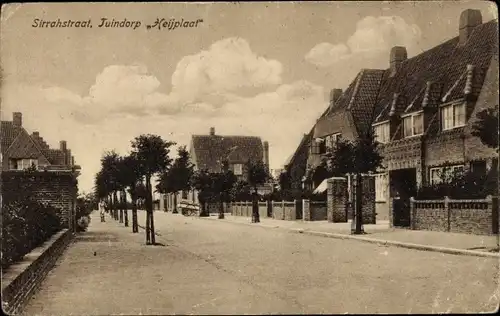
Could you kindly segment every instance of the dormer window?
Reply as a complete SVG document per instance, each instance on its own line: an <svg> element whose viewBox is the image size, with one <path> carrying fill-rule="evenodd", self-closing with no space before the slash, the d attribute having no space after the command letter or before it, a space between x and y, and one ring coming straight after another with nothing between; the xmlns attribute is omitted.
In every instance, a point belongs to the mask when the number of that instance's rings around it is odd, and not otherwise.
<svg viewBox="0 0 500 316"><path fill-rule="evenodd" d="M375 140L380 143L388 143L390 140L390 127L389 122L385 122L385 123L378 124L373 126L374 130Z"/></svg>
<svg viewBox="0 0 500 316"><path fill-rule="evenodd" d="M441 118L441 127L443 131L461 127L465 125L465 105L464 101L459 103L446 104L441 106L440 110Z"/></svg>
<svg viewBox="0 0 500 316"><path fill-rule="evenodd" d="M410 137L419 135L423 134L423 117L422 113L417 113L415 114L411 114L407 116L403 117L403 133L404 137Z"/></svg>

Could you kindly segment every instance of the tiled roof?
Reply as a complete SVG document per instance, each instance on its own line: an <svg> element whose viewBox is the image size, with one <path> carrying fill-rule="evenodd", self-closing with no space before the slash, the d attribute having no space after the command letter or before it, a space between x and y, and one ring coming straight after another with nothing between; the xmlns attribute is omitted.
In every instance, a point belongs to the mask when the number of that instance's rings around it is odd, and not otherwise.
<svg viewBox="0 0 500 316"><path fill-rule="evenodd" d="M309 146L310 143L313 137L314 131L314 127L308 134L304 134L301 140L301 141L296 149L289 158L285 161L284 166L285 167L287 168L293 164L294 164L298 154L300 153L304 146ZM304 170L306 166L306 162L304 162Z"/></svg>
<svg viewBox="0 0 500 316"><path fill-rule="evenodd" d="M358 134L366 131L372 122L374 117L374 107L382 82L387 71L374 69L362 69L353 81L332 107L327 110L320 118L316 124L315 138L324 135L343 131L353 125L349 124L353 122ZM351 112L350 116L347 112Z"/></svg>
<svg viewBox="0 0 500 316"><path fill-rule="evenodd" d="M65 157L64 153L60 150L56 149L44 149L43 152L44 154L52 165L65 165Z"/></svg>
<svg viewBox="0 0 500 316"><path fill-rule="evenodd" d="M377 102L376 110L377 122L388 120L391 104L394 100L395 94L399 94L399 99L396 108L396 113L417 111L422 109L422 102L425 96L424 92L428 82L436 83L440 85L439 97L441 98L447 95L446 101L456 100L464 97L464 90L467 78L467 65L474 65L472 95L478 94L491 59L498 49L498 21L491 21L475 27L466 43L460 45L458 36L403 62L395 75L384 80ZM407 109L413 101L413 106Z"/></svg>
<svg viewBox="0 0 500 316"><path fill-rule="evenodd" d="M196 161L195 163L198 169L207 169L213 172L221 171L222 161L227 157L230 163L243 163L249 160L254 161L263 160L263 145L261 139L258 137L246 136L231 136L209 135L192 135L192 144L195 154Z"/></svg>
<svg viewBox="0 0 500 316"><path fill-rule="evenodd" d="M44 155L43 154L27 132L22 128L6 152L6 156L9 158L20 159L37 159Z"/></svg>
<svg viewBox="0 0 500 316"><path fill-rule="evenodd" d="M15 139L19 134L21 130L21 128L19 127L15 127L12 121L1 121L0 134L1 132L1 146L2 154L3 152L4 154L14 141Z"/></svg>

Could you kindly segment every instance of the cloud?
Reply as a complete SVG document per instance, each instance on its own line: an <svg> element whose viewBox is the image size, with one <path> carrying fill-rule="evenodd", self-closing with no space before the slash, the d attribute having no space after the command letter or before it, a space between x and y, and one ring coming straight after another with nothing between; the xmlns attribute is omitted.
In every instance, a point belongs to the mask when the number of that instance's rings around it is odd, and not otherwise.
<svg viewBox="0 0 500 316"><path fill-rule="evenodd" d="M172 95L176 97L179 102L189 103L197 101L202 97L209 94L230 92L241 88L254 87L264 87L270 85L276 85L281 83L282 66L280 62L259 56L252 51L248 42L242 38L230 37L213 43L208 50L204 50L196 54L183 57L179 62L172 76Z"/></svg>
<svg viewBox="0 0 500 316"><path fill-rule="evenodd" d="M227 135L250 135L259 136L270 142L270 154L271 166L280 166L295 148L301 135L310 129L315 119L326 106L324 89L307 81L299 81L283 84L281 77L282 66L278 61L265 59L252 52L247 42L239 38L229 38L214 43L208 50L183 58L178 64L172 78L172 91L166 94L160 90L161 82L143 65L110 65L101 71L87 93L81 95L61 87L43 87L20 85L10 82L2 88L2 101L3 119L11 119L11 112L22 111L24 124L30 133L37 129L51 147L57 147L60 139L66 140L78 164L82 164L82 173L79 179L80 188L87 191L92 189L94 175L99 169L99 159L105 151L114 149L121 154L126 154L130 149L130 141L139 134L151 133L160 135L165 139L174 141L181 145L189 145L191 134L208 134L210 127L215 127L218 134Z"/></svg>
<svg viewBox="0 0 500 316"><path fill-rule="evenodd" d="M321 43L312 48L306 55L305 59L309 62L318 66L325 67L331 66L341 61L351 60L349 62L356 60L360 61L365 57L388 52L393 46L404 46L409 50L413 49L418 42L421 36L421 30L416 24L409 24L402 18L398 16L382 16L378 17L368 16L359 21L356 26L356 31L349 37L345 43L332 44L330 43Z"/></svg>

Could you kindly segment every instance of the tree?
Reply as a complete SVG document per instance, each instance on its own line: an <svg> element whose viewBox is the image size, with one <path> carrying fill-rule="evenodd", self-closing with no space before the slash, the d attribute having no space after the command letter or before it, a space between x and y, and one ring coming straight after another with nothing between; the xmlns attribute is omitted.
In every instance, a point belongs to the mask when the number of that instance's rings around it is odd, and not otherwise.
<svg viewBox="0 0 500 316"><path fill-rule="evenodd" d="M194 166L191 162L189 153L184 145L178 148L178 156L170 168L161 174L156 188L159 193L174 193L174 213L177 213L177 195L179 191L189 191L191 188L192 178L194 174Z"/></svg>
<svg viewBox="0 0 500 316"><path fill-rule="evenodd" d="M138 233L137 210L137 202L138 198L137 193L137 187L142 177L139 162L137 158L134 154L130 154L121 158L119 172L120 170L120 182L122 185L122 202L124 206L125 210L125 226L128 226L128 221L127 198L127 192L129 193L132 201L132 233Z"/></svg>
<svg viewBox="0 0 500 316"><path fill-rule="evenodd" d="M163 140L160 136L148 134L136 137L132 142L133 153L137 158L142 173L145 177L145 183L147 195L146 200L146 244L156 244L155 240L152 191L151 180L153 176L160 174L167 170L171 163L171 159L169 157L169 148L176 143Z"/></svg>
<svg viewBox="0 0 500 316"><path fill-rule="evenodd" d="M108 186L112 210L112 213L115 220L119 219L118 218L118 200L117 195L118 185L118 181L117 177L118 173L118 165L119 157L117 153L113 151L105 153L101 160L101 170Z"/></svg>
<svg viewBox="0 0 500 316"><path fill-rule="evenodd" d="M498 104L494 109L490 108L481 111L477 113L477 121L473 124L472 129L472 135L480 138L481 142L485 145L496 150L498 153L498 139L499 135L498 128Z"/></svg>
<svg viewBox="0 0 500 316"><path fill-rule="evenodd" d="M252 162L251 160L246 163L246 174L247 182L254 190L253 194L252 205L253 205L252 210L252 222L258 223L260 221L258 209L258 186L262 185L267 182L270 177L269 173L265 164L261 161Z"/></svg>
<svg viewBox="0 0 500 316"><path fill-rule="evenodd" d="M198 199L201 205L200 216L204 217L209 216L209 212L207 208L207 202L212 201L213 191L213 176L205 169L199 170L194 173L192 180L192 186L197 190L198 194Z"/></svg>
<svg viewBox="0 0 500 316"><path fill-rule="evenodd" d="M213 174L213 179L215 192L218 193L219 211L219 219L224 219L224 203L229 202L231 190L235 184L237 180L237 178L234 174L229 168L228 162L224 160L223 165L223 173L217 173Z"/></svg>
<svg viewBox="0 0 500 316"><path fill-rule="evenodd" d="M356 229L355 233L360 234L362 226L362 207L361 202L362 194L361 175L376 171L381 165L383 158L378 151L378 147L379 143L375 141L372 132L366 135L361 137L354 141L350 141L345 139L339 139L332 153L328 154L325 161L329 172L334 176L354 175L355 189L356 195L355 199Z"/></svg>

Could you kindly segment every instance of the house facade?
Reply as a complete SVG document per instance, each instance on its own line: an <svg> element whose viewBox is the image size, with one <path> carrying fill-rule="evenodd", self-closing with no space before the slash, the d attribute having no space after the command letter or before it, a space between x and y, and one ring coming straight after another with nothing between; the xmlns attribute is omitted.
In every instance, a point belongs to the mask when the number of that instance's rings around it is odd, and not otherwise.
<svg viewBox="0 0 500 316"><path fill-rule="evenodd" d="M308 143L302 141L286 170L305 170L303 180L311 178L311 173L320 164L324 154L333 148L337 139L342 138L353 140L371 129L374 133L383 157L383 166L375 175L375 194L377 219L388 219L393 226L409 226L409 198L415 194L418 187L440 181L442 173L469 170L482 173L498 170L498 155L496 151L483 145L480 139L471 135L471 128L479 111L488 108L498 108L498 20L483 23L480 10L466 10L460 15L457 36L409 59L405 47L394 47L388 56L389 68L381 70L362 70L345 91L332 90L329 107L317 121L309 135ZM317 189L319 183L313 181L310 186ZM306 154L304 148L310 148ZM297 158L301 152L301 160Z"/></svg>
<svg viewBox="0 0 500 316"><path fill-rule="evenodd" d="M248 136L235 136L217 135L213 126L207 135L192 135L189 147L190 158L195 170L206 170L211 173L218 173L223 171L223 165L226 160L230 169L240 181L246 179L245 170L245 164L249 161L255 162L262 161L269 170L269 143L266 141L262 141L260 137ZM198 195L194 190L189 192L179 192L178 198L193 203L198 204ZM170 206L174 205L174 198L173 194L167 194L160 202L166 204L161 206L162 209L170 209ZM258 192L262 194L269 193L272 189L272 184L260 187Z"/></svg>
<svg viewBox="0 0 500 316"><path fill-rule="evenodd" d="M382 144L381 148L384 159L384 168L376 177L376 195L379 212L387 211L391 223L395 226L409 226L409 198L415 194L418 187L441 181L441 175L446 172L473 170L480 173L485 173L498 168L498 157L495 151L484 146L478 138L471 135L471 128L479 111L491 107L498 107L498 22L494 20L483 24L480 10L465 10L460 17L460 24L457 36L408 60L404 46L391 49L391 66L388 78L383 82L375 105L376 115L373 126L377 140Z"/></svg>
<svg viewBox="0 0 500 316"><path fill-rule="evenodd" d="M33 196L40 198L58 210L58 214L64 227L75 229L76 225L75 209L78 188L77 183L80 167L75 165L75 161L65 141L60 141L60 149L51 149L37 131L30 135L22 125L22 113L14 112L12 121L1 121L0 132L1 137L0 162L2 166L0 176L2 202L7 201L12 196L11 192L18 190L27 179L34 176L35 180L30 189ZM22 171L33 168L38 171L32 176Z"/></svg>

